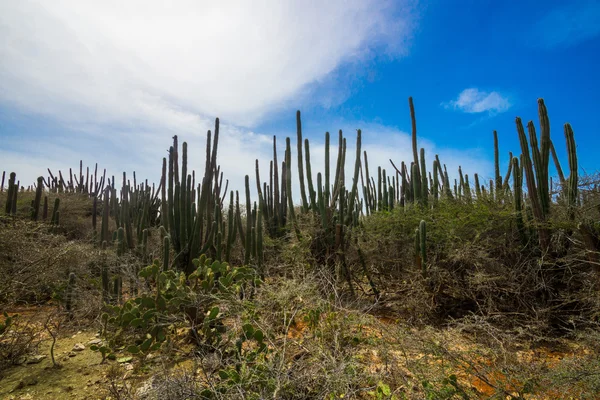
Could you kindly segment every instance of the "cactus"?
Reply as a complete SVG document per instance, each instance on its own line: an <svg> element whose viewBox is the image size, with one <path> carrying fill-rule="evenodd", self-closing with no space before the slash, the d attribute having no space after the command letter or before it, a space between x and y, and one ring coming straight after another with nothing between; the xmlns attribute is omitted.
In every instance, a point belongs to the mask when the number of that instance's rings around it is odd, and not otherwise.
<svg viewBox="0 0 600 400"><path fill-rule="evenodd" d="M292 191L291 172L291 168L289 168L291 160L291 150L290 139L289 136L286 140L286 159L285 163L286 175L286 195L288 203L288 209L290 221L295 231L297 237L300 241L301 236L300 231L297 224L293 202ZM251 234L248 231L247 234Z"/></svg>
<svg viewBox="0 0 600 400"><path fill-rule="evenodd" d="M570 124L564 124L564 130L567 146L569 167L570 173L568 180L566 183L567 202L568 202L570 218L574 220L574 208L577 204L578 192L578 168L576 148L573 131Z"/></svg>
<svg viewBox="0 0 600 400"><path fill-rule="evenodd" d="M304 178L304 173L302 151L302 147L303 143L302 139L302 135L301 114L299 110L296 113L297 137L298 166L299 177L300 189L302 205L302 209L306 212L309 207L307 199Z"/></svg>
<svg viewBox="0 0 600 400"><path fill-rule="evenodd" d="M433 199L434 205L437 204L439 197L439 182L438 175L439 163L437 159L433 161L433 184L432 189Z"/></svg>
<svg viewBox="0 0 600 400"><path fill-rule="evenodd" d="M411 132L413 155L414 159L413 161L415 168L411 167L413 176L411 179L413 182L415 201L421 203L422 190L421 189L421 174L419 168L420 164L417 143L417 133L416 120L414 106L412 97L409 97L409 104L411 120Z"/></svg>
<svg viewBox="0 0 600 400"><path fill-rule="evenodd" d="M59 211L58 211L60 203L60 199L58 198L56 198L54 204L51 220L51 225L59 225Z"/></svg>
<svg viewBox="0 0 600 400"><path fill-rule="evenodd" d="M44 221L46 221L48 216L48 195L44 196L43 212L42 217Z"/></svg>
<svg viewBox="0 0 600 400"><path fill-rule="evenodd" d="M110 242L109 222L110 204L110 199L111 189L108 185L104 191L103 200L102 220L101 225L101 239L100 237L101 242Z"/></svg>
<svg viewBox="0 0 600 400"><path fill-rule="evenodd" d="M5 207L5 211L6 215L10 215L12 213L13 205L13 198L16 196L15 193L18 189L16 185L15 186L16 178L16 174L13 172L11 172L9 178L7 194L6 202Z"/></svg>
<svg viewBox="0 0 600 400"><path fill-rule="evenodd" d="M32 214L31 216L32 220L37 221L39 218L39 211L43 189L44 181L42 176L38 177L37 182L35 200L33 201Z"/></svg>
<svg viewBox="0 0 600 400"><path fill-rule="evenodd" d="M516 221L517 229L523 243L525 243L525 239L523 227L523 212L522 201L523 195L522 191L523 179L520 166L519 165L519 160L516 156L512 159L513 171L513 183L514 201L514 205L516 216Z"/></svg>
<svg viewBox="0 0 600 400"><path fill-rule="evenodd" d="M415 264L417 268L417 269L422 271L424 270L421 255L421 239L420 230L418 226L417 228L415 228L414 244L415 260Z"/></svg>
<svg viewBox="0 0 600 400"><path fill-rule="evenodd" d="M349 202L349 211L354 211L355 201L358 196L358 184L359 174L361 163L361 130L359 129L357 130L356 153L355 166L352 187Z"/></svg>
<svg viewBox="0 0 600 400"><path fill-rule="evenodd" d="M110 303L109 275L107 261L107 257L106 252L107 242L103 241L101 246L102 252L101 276L102 286L102 297L103 303L107 304Z"/></svg>
<svg viewBox="0 0 600 400"><path fill-rule="evenodd" d="M528 192L532 210L535 221L539 224L543 224L545 220L544 208L542 206L542 202L539 197L538 185L536 184L536 180L530 155L527 140L521 120L518 116L516 120L517 129L520 141L522 153L522 166L524 170L528 188ZM543 226L538 228L539 239L539 243L543 250L547 249L550 243L549 231ZM540 164L539 166L540 172L536 172L539 180L544 174L547 178L547 163L545 167L545 175L542 170L544 166ZM535 158L541 161L541 157L537 152L537 141L531 145L534 148ZM531 138L535 138L535 133L532 122L528 126ZM535 167L537 171L538 166Z"/></svg>
<svg viewBox="0 0 600 400"><path fill-rule="evenodd" d="M420 148L420 165L421 185L421 203L426 207L428 204L428 198L429 194L428 185L428 180L427 176L425 156L425 152L424 148Z"/></svg>
<svg viewBox="0 0 600 400"><path fill-rule="evenodd" d="M498 135L496 130L493 131L494 145L494 156L495 176L495 180L496 200L499 201L502 193L501 191L502 187L502 178L500 174L499 151L498 139Z"/></svg>
<svg viewBox="0 0 600 400"><path fill-rule="evenodd" d="M305 150L306 172L306 176L308 187L310 202L310 206L312 210L316 212L318 211L316 199L316 192L314 188L312 177L312 171L310 158L310 154L309 139L304 139Z"/></svg>
<svg viewBox="0 0 600 400"><path fill-rule="evenodd" d="M264 253L263 244L263 223L262 219L263 219L261 211L259 207L257 214L256 221L256 250L257 268L259 276L264 280L264 258L263 251Z"/></svg>
<svg viewBox="0 0 600 400"><path fill-rule="evenodd" d="M163 262L162 271L167 271L171 268L169 268L170 264L169 262L170 250L170 237L166 235L163 239Z"/></svg>

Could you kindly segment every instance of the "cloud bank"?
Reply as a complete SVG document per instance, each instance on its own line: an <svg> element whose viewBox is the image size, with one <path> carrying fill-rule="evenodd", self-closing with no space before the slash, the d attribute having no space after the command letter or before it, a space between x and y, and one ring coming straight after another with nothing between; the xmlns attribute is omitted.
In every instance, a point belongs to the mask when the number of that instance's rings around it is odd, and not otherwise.
<svg viewBox="0 0 600 400"><path fill-rule="evenodd" d="M315 95L323 85L332 93L323 95L326 103L344 101L343 96L335 95L336 85L323 83L343 65L372 61L376 57L399 57L407 53L418 18L415 0L387 1L374 0L290 1L164 1L20 0L0 4L0 106L28 115L37 116L64 128L64 137L42 139L61 142L60 153L47 153L37 158L38 163L78 165L78 159L106 162L111 169L125 169L135 164L139 174L158 170L171 136L178 134L180 138L200 147L207 130L212 128L215 115L221 118L223 131L220 161L232 180L244 179L240 167L251 170L254 158L269 154L265 141L271 139L253 131L252 127L285 106L297 108L314 103ZM11 144L13 160L31 154L35 137L17 138ZM69 143L76 134L79 142L76 148ZM10 161L9 154L3 154L4 163Z"/></svg>
<svg viewBox="0 0 600 400"><path fill-rule="evenodd" d="M0 100L33 112L46 114L71 122L112 122L133 121L178 128L182 125L195 123L193 115L218 116L237 125L250 126L291 99L303 88L325 77L343 63L369 58L378 52L398 56L406 52L416 18L412 1L338 0L325 2L309 1L187 1L167 2L159 1L24 0L0 3Z"/></svg>
<svg viewBox="0 0 600 400"><path fill-rule="evenodd" d="M301 108L318 102L324 107L343 102L345 81L336 75L340 67L371 62L379 57L401 57L408 53L414 29L418 25L417 0L257 1L162 1L22 0L0 4L0 106L53 123L61 134L50 137L11 137L10 150L0 151L5 168L17 171L22 182L31 182L48 167L66 170L77 167L81 158L91 167L96 162L111 175L135 170L138 176L158 181L162 160L174 134L189 144L191 168L202 171L205 132L213 128L215 115L221 118L219 161L234 190L242 187L245 173L253 176L254 159L259 159L264 180L271 157L271 137L255 131L254 126L285 107ZM377 125L363 124L364 142L373 164L388 167L388 158L410 159L407 135L399 130ZM312 147L316 170L322 170L322 149L317 138ZM293 136L293 130L277 137L282 160L285 134ZM462 161L485 166L461 153ZM349 139L348 151L352 154L353 139ZM333 126L333 132L348 126ZM294 127L294 116L290 115L290 126Z"/></svg>

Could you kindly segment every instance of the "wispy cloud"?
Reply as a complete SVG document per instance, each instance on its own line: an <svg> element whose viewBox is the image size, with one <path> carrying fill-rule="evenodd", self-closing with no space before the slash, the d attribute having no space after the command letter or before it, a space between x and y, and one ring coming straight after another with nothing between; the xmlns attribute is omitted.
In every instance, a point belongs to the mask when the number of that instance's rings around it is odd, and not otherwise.
<svg viewBox="0 0 600 400"><path fill-rule="evenodd" d="M596 0L576 0L567 2L562 6L551 10L534 25L533 36L535 43L546 48L565 47L573 45L596 36L600 34L600 2Z"/></svg>
<svg viewBox="0 0 600 400"><path fill-rule="evenodd" d="M490 114L495 114L507 111L511 106L510 100L495 91L489 92L483 91L476 88L469 88L462 91L458 96L456 100L442 103L445 108L450 108L467 113L482 113L487 112Z"/></svg>
<svg viewBox="0 0 600 400"><path fill-rule="evenodd" d="M299 108L321 102L324 107L344 100L346 83L338 73L341 67L373 60L381 55L394 58L407 55L414 29L418 23L417 0L335 0L324 2L309 0L248 2L243 0L208 1L110 0L19 0L0 3L0 107L19 114L39 117L63 136L56 152L32 156L32 148L44 143L56 143L57 138L20 137L11 143L12 152L2 152L3 168L16 168L20 159L30 158L24 181L31 181L48 166L76 166L80 157L92 164L97 161L114 173L135 168L139 176L156 177L171 136L177 134L194 149L201 149L206 130L212 129L215 117L220 117L222 131L220 161L227 176L239 185L255 159L268 160L270 137L256 132L256 125L283 108ZM202 167L200 160L193 157L193 167Z"/></svg>
<svg viewBox="0 0 600 400"><path fill-rule="evenodd" d="M377 53L400 56L406 53L417 18L413 0L392 1L360 0L318 2L314 1L188 1L168 2L149 0L118 1L64 0L23 0L0 3L0 101L35 112L71 121L103 122L144 121L151 125L177 124L190 118L189 114L220 117L238 125L251 126L270 112L293 100L298 105L299 92L333 72L342 64L371 58Z"/></svg>
<svg viewBox="0 0 600 400"><path fill-rule="evenodd" d="M256 131L257 124L284 106L298 108L318 102L323 108L343 101L351 74L340 72L341 67L372 60L381 53L386 57L400 57L407 54L418 19L415 0L260 1L183 1L167 3L161 1L22 0L0 4L0 107L38 117L61 134L46 138L12 135L10 150L0 150L1 167L17 171L22 182L31 182L48 167L65 170L78 165L78 161L107 168L109 176L135 170L138 176L158 181L161 163L174 133L189 144L191 169L202 170L205 132L213 127L215 115L221 117L221 129L219 161L233 188L243 188L244 175L253 170L254 160L259 159L264 179L271 157L271 136ZM388 159L411 160L410 135L393 128L354 121L338 121L337 125L325 128L335 133L339 127L349 133L362 127L365 146L375 169L378 164L390 169ZM463 168L483 172L490 166L472 153L437 149L432 142L422 141L429 155L437 151L452 172L461 161ZM323 143L317 139L310 144L316 171L322 170ZM283 131L278 140L281 159L285 142ZM349 134L348 152L353 155L353 135ZM294 115L289 115L290 126L294 127Z"/></svg>

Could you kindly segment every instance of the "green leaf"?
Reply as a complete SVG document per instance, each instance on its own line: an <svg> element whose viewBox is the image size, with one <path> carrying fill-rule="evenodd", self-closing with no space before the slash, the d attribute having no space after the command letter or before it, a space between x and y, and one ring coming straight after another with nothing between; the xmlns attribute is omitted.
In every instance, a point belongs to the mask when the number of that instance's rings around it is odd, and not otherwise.
<svg viewBox="0 0 600 400"><path fill-rule="evenodd" d="M240 375L234 370L231 370L231 372L229 374L231 380L236 383L239 383L241 378L240 379Z"/></svg>
<svg viewBox="0 0 600 400"><path fill-rule="evenodd" d="M131 356L127 356L125 357L121 357L117 359L117 362L120 363L125 363L130 362L133 358Z"/></svg>
<svg viewBox="0 0 600 400"><path fill-rule="evenodd" d="M154 309L156 305L155 302L155 300L151 297L147 296L143 296L141 300L141 305L146 308L149 309Z"/></svg>
<svg viewBox="0 0 600 400"><path fill-rule="evenodd" d="M155 351L159 349L160 349L160 348L162 344L163 343L158 342L156 343L155 343L150 347L149 351Z"/></svg>
<svg viewBox="0 0 600 400"><path fill-rule="evenodd" d="M98 351L99 349L100 348L96 345L91 345L90 348L90 350L94 351Z"/></svg>
<svg viewBox="0 0 600 400"><path fill-rule="evenodd" d="M133 354L136 354L140 352L139 346L131 345L127 347L127 351Z"/></svg>
<svg viewBox="0 0 600 400"><path fill-rule="evenodd" d="M156 338L157 342L162 342L166 340L166 336L164 330L165 329L159 328L156 334Z"/></svg>
<svg viewBox="0 0 600 400"><path fill-rule="evenodd" d="M140 345L140 349L144 352L148 351L154 339L150 338L146 340Z"/></svg>
<svg viewBox="0 0 600 400"><path fill-rule="evenodd" d="M156 313L156 310L152 309L148 310L147 310L142 317L142 318L144 321L148 321L152 318L153 318Z"/></svg>
<svg viewBox="0 0 600 400"><path fill-rule="evenodd" d="M131 313L128 312L123 315L121 319L121 326L125 327L126 326L135 318L135 315Z"/></svg>
<svg viewBox="0 0 600 400"><path fill-rule="evenodd" d="M130 322L130 326L136 328L136 327L140 327L144 325L145 324L145 320L141 318L135 318Z"/></svg>
<svg viewBox="0 0 600 400"><path fill-rule="evenodd" d="M208 319L210 320L214 320L218 316L220 309L219 311L219 307L215 306L210 311L208 315Z"/></svg>
<svg viewBox="0 0 600 400"><path fill-rule="evenodd" d="M166 301L163 296L158 296L156 300L157 309L162 310L166 309Z"/></svg>
<svg viewBox="0 0 600 400"><path fill-rule="evenodd" d="M262 342L264 338L264 334L262 330L256 330L254 333L254 337L256 341L261 342Z"/></svg>
<svg viewBox="0 0 600 400"><path fill-rule="evenodd" d="M223 370L220 370L222 371L218 371L220 372L218 373L221 379L225 380L229 379L229 375L227 371Z"/></svg>
<svg viewBox="0 0 600 400"><path fill-rule="evenodd" d="M242 329L244 333L247 338L252 338L255 330L254 329L254 328L250 323L243 325Z"/></svg>

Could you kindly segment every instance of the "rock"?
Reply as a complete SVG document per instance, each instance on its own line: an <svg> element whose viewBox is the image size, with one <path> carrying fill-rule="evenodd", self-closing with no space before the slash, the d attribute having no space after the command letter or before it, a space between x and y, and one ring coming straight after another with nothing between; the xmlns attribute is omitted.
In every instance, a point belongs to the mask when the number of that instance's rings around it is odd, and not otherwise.
<svg viewBox="0 0 600 400"><path fill-rule="evenodd" d="M68 357L75 357L77 354L74 352L69 352Z"/></svg>
<svg viewBox="0 0 600 400"><path fill-rule="evenodd" d="M126 371L130 371L133 370L134 366L132 364L128 363L124 364L123 365Z"/></svg>
<svg viewBox="0 0 600 400"><path fill-rule="evenodd" d="M48 357L45 355L37 355L33 356L27 357L26 364L35 364L39 363L44 359Z"/></svg>
<svg viewBox="0 0 600 400"><path fill-rule="evenodd" d="M85 345L84 345L81 343L76 343L73 348L72 351L81 351L85 350Z"/></svg>
<svg viewBox="0 0 600 400"><path fill-rule="evenodd" d="M102 343L102 339L96 338L91 340L88 343L88 345L95 345L100 344Z"/></svg>

